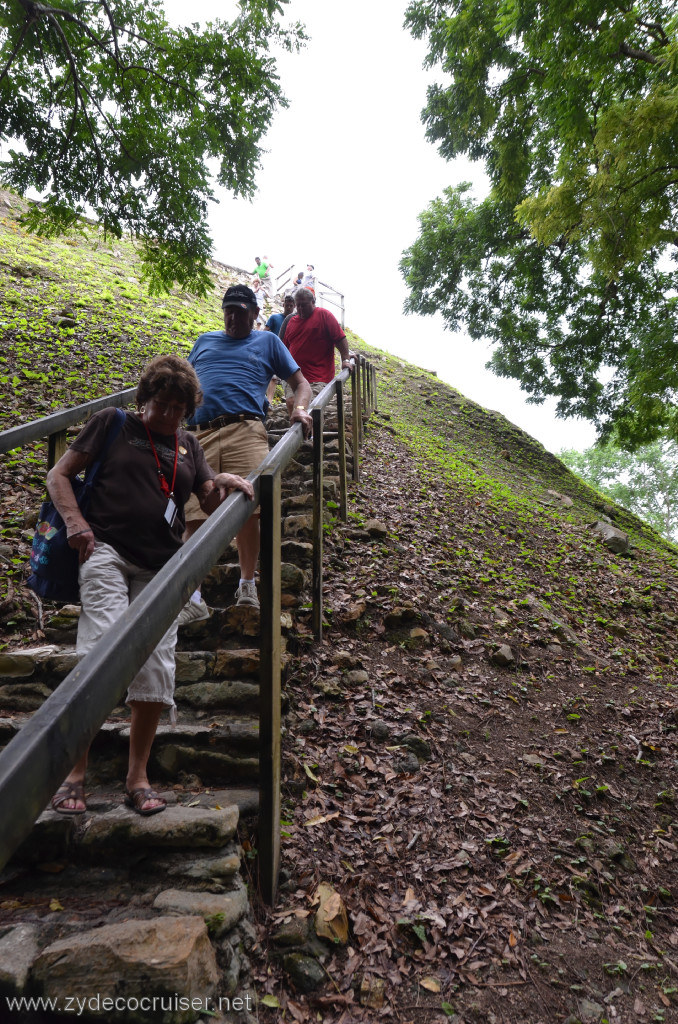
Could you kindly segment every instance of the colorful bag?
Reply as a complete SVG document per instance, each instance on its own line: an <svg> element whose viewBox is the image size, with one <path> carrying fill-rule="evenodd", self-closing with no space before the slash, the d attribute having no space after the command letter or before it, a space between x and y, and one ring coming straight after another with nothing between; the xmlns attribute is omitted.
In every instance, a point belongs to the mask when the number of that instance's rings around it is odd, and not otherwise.
<svg viewBox="0 0 678 1024"><path fill-rule="evenodd" d="M27 581L27 586L43 599L65 603L79 602L79 590L78 575L79 561L78 552L69 546L66 527L61 516L50 499L42 504L32 544L30 563L32 572ZM109 448L122 429L126 416L123 410L117 409L98 458L87 470L84 479L76 476L71 482L78 506L85 519L90 500L92 488L97 474Z"/></svg>

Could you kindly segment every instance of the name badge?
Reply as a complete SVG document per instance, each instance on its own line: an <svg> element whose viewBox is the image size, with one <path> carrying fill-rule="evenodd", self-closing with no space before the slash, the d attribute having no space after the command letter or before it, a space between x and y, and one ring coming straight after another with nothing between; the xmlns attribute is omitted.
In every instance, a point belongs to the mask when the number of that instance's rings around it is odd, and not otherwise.
<svg viewBox="0 0 678 1024"><path fill-rule="evenodd" d="M170 497L163 517L170 527L172 527L176 518L177 512L177 507L173 497Z"/></svg>

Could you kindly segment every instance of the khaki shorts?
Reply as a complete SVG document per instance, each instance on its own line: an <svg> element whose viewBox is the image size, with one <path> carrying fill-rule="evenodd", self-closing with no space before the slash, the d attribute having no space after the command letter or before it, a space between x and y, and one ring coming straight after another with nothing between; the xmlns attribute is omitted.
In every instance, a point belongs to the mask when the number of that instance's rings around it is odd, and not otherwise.
<svg viewBox="0 0 678 1024"><path fill-rule="evenodd" d="M245 478L251 473L256 470L269 453L268 436L262 421L258 420L244 420L212 430L208 429L196 433L208 463L215 473L231 473ZM205 521L208 517L201 509L195 494L191 496L185 507L185 521Z"/></svg>
<svg viewBox="0 0 678 1024"><path fill-rule="evenodd" d="M96 540L94 550L90 558L79 567L80 594L82 607L78 623L76 651L81 659L114 624L132 602L154 578L156 571L141 568L125 559L111 546ZM176 618L128 687L126 702L136 701L160 703L169 707L171 720L176 721L176 711L174 702L175 652L178 623Z"/></svg>

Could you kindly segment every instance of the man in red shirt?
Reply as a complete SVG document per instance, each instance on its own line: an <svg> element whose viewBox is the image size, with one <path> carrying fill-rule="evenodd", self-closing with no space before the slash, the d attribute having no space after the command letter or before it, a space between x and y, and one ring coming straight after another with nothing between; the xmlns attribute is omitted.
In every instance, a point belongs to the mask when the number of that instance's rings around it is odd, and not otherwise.
<svg viewBox="0 0 678 1024"><path fill-rule="evenodd" d="M352 366L346 337L340 325L332 313L323 308L316 308L313 293L304 287L295 292L296 313L287 323L283 340L307 381L311 384L314 396L318 394L324 385L332 381L335 375L335 365L334 348L339 351L343 368ZM293 411L294 398L291 389L286 388L286 398L288 413Z"/></svg>

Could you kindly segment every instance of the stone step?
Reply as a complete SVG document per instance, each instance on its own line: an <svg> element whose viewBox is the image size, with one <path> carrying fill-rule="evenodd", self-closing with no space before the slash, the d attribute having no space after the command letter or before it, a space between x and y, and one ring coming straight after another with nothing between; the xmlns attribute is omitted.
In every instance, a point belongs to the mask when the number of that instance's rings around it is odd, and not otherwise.
<svg viewBox="0 0 678 1024"><path fill-rule="evenodd" d="M338 459L330 457L338 452L339 446L338 441L331 441L325 447L325 456L323 460L323 468L325 473L329 473L332 466L338 466ZM301 466L310 469L313 461L313 451L311 447L302 447L296 454L295 459L291 465ZM348 467L352 468L352 455L347 451L346 461Z"/></svg>
<svg viewBox="0 0 678 1024"><path fill-rule="evenodd" d="M118 782L114 788L94 784L85 786L87 810L81 814L71 815L58 814L49 807L38 818L30 835L18 849L0 874L0 884L4 886L23 875L37 864L42 864L45 874L58 874L48 869L61 860L76 864L103 863L110 858L117 868L134 866L135 871L148 871L155 875L160 869L175 877L195 878L233 875L239 870L240 860L235 838L240 815L251 816L258 811L258 789L252 787L167 791L157 787L167 801L167 809L159 814L147 817L139 815L125 805L123 785ZM174 856L177 851L195 852L198 859L213 861L208 865L187 864ZM152 863L139 858L147 851L154 851Z"/></svg>
<svg viewBox="0 0 678 1024"><path fill-rule="evenodd" d="M289 498L304 492L310 493L311 484L310 480L298 474L296 477L289 478L283 478L281 486L281 491L283 502ZM324 498L330 500L337 501L340 494L340 478L338 474L338 467L336 467L336 474L325 475L323 479L323 490Z"/></svg>
<svg viewBox="0 0 678 1024"><path fill-rule="evenodd" d="M0 710L32 711L37 709L66 676L79 663L75 648L50 645L39 648L21 649L0 654L0 658L4 655L0 669ZM215 643L212 650L177 650L176 655L176 682L178 686L199 682L217 682L221 680L258 680L260 659L259 646L239 646L231 639L224 639L218 647ZM287 615L282 617L287 628L291 625L291 618ZM189 628L194 630L203 623L193 623ZM285 637L282 641L283 655L285 651Z"/></svg>
<svg viewBox="0 0 678 1024"><path fill-rule="evenodd" d="M203 581L201 592L208 606L222 609L229 605L234 611L232 616L220 620L221 625L232 632L238 631L231 626L237 626L240 621L239 615L243 616L243 625L247 625L250 621L241 608L236 611L233 603L234 593L240 578L240 566L236 563L221 563L213 567ZM293 600L283 601L283 606L294 606L297 597L310 582L296 564L292 563L290 559L284 559L281 565L281 588L282 594ZM244 630L245 635L254 635Z"/></svg>
<svg viewBox="0 0 678 1024"><path fill-rule="evenodd" d="M296 513L301 509L308 509L312 508L313 502L313 492L307 489L299 493L293 493L284 498L281 503L283 513L287 515Z"/></svg>
<svg viewBox="0 0 678 1024"><path fill-rule="evenodd" d="M176 783L180 772L204 785L225 784L254 785L258 779L259 725L258 716L226 711L222 714L180 712L179 719L174 726L161 721L153 745L149 762L149 772L153 778ZM114 782L125 777L129 743L129 710L121 708L122 721L110 716L95 737L90 750L89 770L92 780L97 784ZM30 717L24 713L0 719L0 745L5 747Z"/></svg>
<svg viewBox="0 0 678 1024"><path fill-rule="evenodd" d="M0 990L15 996L28 991L65 1001L76 992L111 998L122 995L137 999L150 992L168 997L195 993L230 996L243 987L247 963L243 953L254 943L246 887L240 875L242 851L235 838L240 805L254 811L258 798L254 791L168 792L168 809L151 817L141 817L122 804L122 791L87 791L88 809L83 815L65 816L49 810L42 813L32 833L0 875L3 897L0 909ZM102 1014L99 1006L96 1019L123 1019L119 1014ZM160 1019L154 1014L133 1019Z"/></svg>
<svg viewBox="0 0 678 1024"><path fill-rule="evenodd" d="M20 862L35 863L49 855L50 861L64 857L73 862L99 863L111 859L116 863L139 862L140 853L147 857L151 851L202 850L220 849L220 856L230 857L239 816L238 806L229 805L220 809L204 807L189 807L174 800L162 813L147 817L141 816L124 805L121 794L111 794L99 799L87 791L88 810L82 814L67 816L47 809L38 819L31 834L15 855ZM229 862L224 868L228 875L233 875L240 865Z"/></svg>

